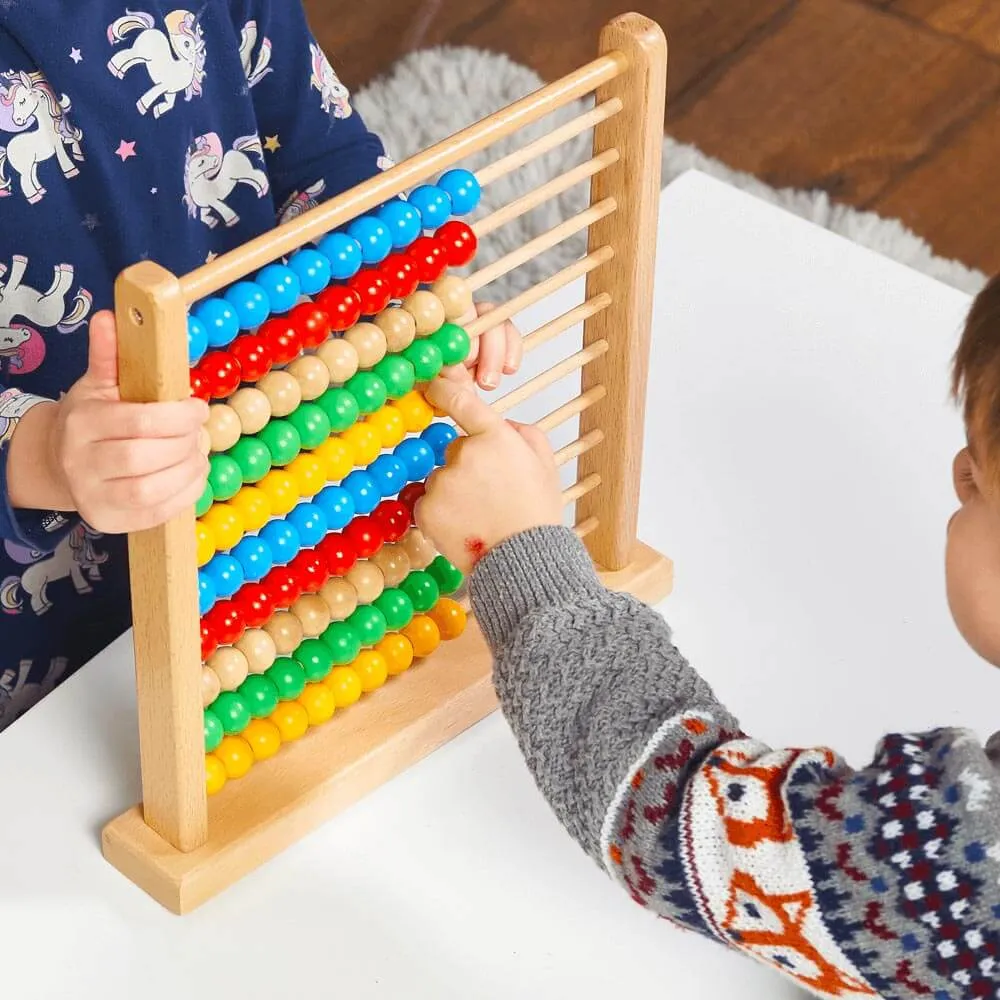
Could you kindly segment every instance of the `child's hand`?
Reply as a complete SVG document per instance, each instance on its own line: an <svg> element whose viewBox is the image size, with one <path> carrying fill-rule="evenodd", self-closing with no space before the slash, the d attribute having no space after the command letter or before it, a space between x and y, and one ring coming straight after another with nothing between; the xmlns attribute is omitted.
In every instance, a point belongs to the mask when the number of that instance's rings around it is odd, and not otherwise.
<svg viewBox="0 0 1000 1000"><path fill-rule="evenodd" d="M485 332L473 340L470 354L465 364L471 373L475 382L483 389L489 391L498 388L502 376L517 373L523 357L522 336L511 321L507 321ZM463 326L496 308L493 303L476 303L475 312L461 318L458 324Z"/></svg>
<svg viewBox="0 0 1000 1000"><path fill-rule="evenodd" d="M436 380L427 389L427 399L447 414L469 435L450 444L447 466L433 473L414 513L419 527L435 544L441 553L465 573L484 555L500 542L533 527L562 524L562 504L559 478L553 454L545 435L534 427L508 422L493 411L476 393L469 381L445 378Z"/></svg>
<svg viewBox="0 0 1000 1000"><path fill-rule="evenodd" d="M56 476L73 499L74 507L93 529L108 534L140 530L160 525L195 503L203 492L209 465L199 437L209 412L206 402L193 398L184 401L142 404L122 402L118 386L116 326L111 312L96 313L90 324L88 372L61 398L50 436Z"/></svg>

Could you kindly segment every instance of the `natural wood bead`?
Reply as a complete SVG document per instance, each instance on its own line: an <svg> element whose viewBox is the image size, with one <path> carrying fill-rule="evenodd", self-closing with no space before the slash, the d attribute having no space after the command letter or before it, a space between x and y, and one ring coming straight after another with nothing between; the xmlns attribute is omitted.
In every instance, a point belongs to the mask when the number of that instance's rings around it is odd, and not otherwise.
<svg viewBox="0 0 1000 1000"><path fill-rule="evenodd" d="M219 678L212 668L204 665L202 675L202 695L203 707L207 708L212 704L221 692L221 683Z"/></svg>
<svg viewBox="0 0 1000 1000"><path fill-rule="evenodd" d="M240 422L243 434L250 435L255 434L265 427L271 418L271 405L267 396L258 388L248 387L239 389L229 400L229 406L236 414Z"/></svg>
<svg viewBox="0 0 1000 1000"><path fill-rule="evenodd" d="M376 315L374 322L385 334L388 352L393 354L401 352L411 345L416 337L416 324L411 314L404 309L397 307L391 307Z"/></svg>
<svg viewBox="0 0 1000 1000"><path fill-rule="evenodd" d="M399 544L387 544L372 556L370 561L376 565L382 572L386 587L396 587L405 580L411 570L410 560L406 551Z"/></svg>
<svg viewBox="0 0 1000 1000"><path fill-rule="evenodd" d="M301 597L297 600L290 610L300 621L305 636L311 638L318 637L329 626L331 619L330 609L326 601L318 594L309 594Z"/></svg>
<svg viewBox="0 0 1000 1000"><path fill-rule="evenodd" d="M299 385L302 400L313 400L318 398L329 388L331 379L330 372L325 363L314 355L303 355L290 363L286 371L295 378Z"/></svg>
<svg viewBox="0 0 1000 1000"><path fill-rule="evenodd" d="M207 664L217 674L223 691L235 691L246 679L249 672L249 666L246 656L238 649L234 647L221 647L208 659Z"/></svg>
<svg viewBox="0 0 1000 1000"><path fill-rule="evenodd" d="M261 629L246 629L240 639L233 646L242 652L248 661L249 672L257 674L263 673L272 666L278 655L274 641L268 633Z"/></svg>
<svg viewBox="0 0 1000 1000"><path fill-rule="evenodd" d="M474 311L474 305L472 292L467 281L456 275L446 275L433 284L431 290L440 300L444 308L446 318L451 321L459 320Z"/></svg>
<svg viewBox="0 0 1000 1000"><path fill-rule="evenodd" d="M289 611L277 611L264 626L265 631L269 634L274 641L278 656L288 656L300 645L304 637L303 627L298 618Z"/></svg>
<svg viewBox="0 0 1000 1000"><path fill-rule="evenodd" d="M332 338L320 346L316 351L316 355L327 367L333 384L342 385L355 375L359 368L359 360L357 352L353 345L341 338Z"/></svg>
<svg viewBox="0 0 1000 1000"><path fill-rule="evenodd" d="M209 417L205 426L209 435L211 451L216 452L226 451L234 446L240 438L242 431L241 421L235 409L225 404L217 404L210 407Z"/></svg>
<svg viewBox="0 0 1000 1000"><path fill-rule="evenodd" d="M349 329L344 335L344 340L353 346L357 352L359 367L363 370L369 370L386 356L387 348L387 339L383 331L375 324L362 322Z"/></svg>
<svg viewBox="0 0 1000 1000"><path fill-rule="evenodd" d="M342 621L349 617L356 609L358 605L358 594L353 585L343 578L330 578L320 591L320 595L329 607L333 621Z"/></svg>
<svg viewBox="0 0 1000 1000"><path fill-rule="evenodd" d="M257 382L257 386L265 395L269 401L272 417L285 417L294 411L300 404L302 400L301 388L295 378L288 371L274 370L267 374Z"/></svg>
<svg viewBox="0 0 1000 1000"><path fill-rule="evenodd" d="M356 589L358 602L362 604L369 604L376 600L384 591L385 583L381 570L375 565L368 561L363 561L356 564L346 575L346 580Z"/></svg>
<svg viewBox="0 0 1000 1000"><path fill-rule="evenodd" d="M411 528L400 543L408 555L413 570L424 570L436 558L437 553L434 547L417 528Z"/></svg>
<svg viewBox="0 0 1000 1000"><path fill-rule="evenodd" d="M424 290L418 290L403 301L403 308L412 315L415 322L417 336L423 337L435 332L443 325L446 319L444 306L439 298L431 292Z"/></svg>
<svg viewBox="0 0 1000 1000"><path fill-rule="evenodd" d="M210 454L212 450L211 437L207 426L203 425L199 429L199 450L206 456Z"/></svg>

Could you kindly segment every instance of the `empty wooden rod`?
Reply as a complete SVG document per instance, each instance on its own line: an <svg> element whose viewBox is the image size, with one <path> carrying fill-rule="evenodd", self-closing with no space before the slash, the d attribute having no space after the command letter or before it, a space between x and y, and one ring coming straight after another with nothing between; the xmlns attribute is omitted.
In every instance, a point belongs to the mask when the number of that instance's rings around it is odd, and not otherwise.
<svg viewBox="0 0 1000 1000"><path fill-rule="evenodd" d="M561 223L474 273L467 281L472 291L478 290L519 267L572 236L614 212L617 206L614 198L607 198Z"/></svg>
<svg viewBox="0 0 1000 1000"><path fill-rule="evenodd" d="M467 324L466 331L472 337L478 336L486 331L499 326L524 309L540 301L555 291L569 284L578 278L591 272L614 257L614 250L608 245L596 250L510 300Z"/></svg>
<svg viewBox="0 0 1000 1000"><path fill-rule="evenodd" d="M538 328L523 338L523 349L525 353L530 352L558 336L563 332L595 315L610 306L613 300L609 293L602 293Z"/></svg>
<svg viewBox="0 0 1000 1000"><path fill-rule="evenodd" d="M604 439L603 431L596 429L560 449L554 454L557 467L564 465L600 444Z"/></svg>
<svg viewBox="0 0 1000 1000"><path fill-rule="evenodd" d="M611 118L623 109L623 102L617 98L613 98L598 105L590 111L576 117L528 144L476 172L479 182L484 187L580 134ZM559 106L554 104L551 110L555 110Z"/></svg>
<svg viewBox="0 0 1000 1000"><path fill-rule="evenodd" d="M598 517L592 516L578 523L573 529L578 538L584 538L595 530L599 525Z"/></svg>
<svg viewBox="0 0 1000 1000"><path fill-rule="evenodd" d="M601 478L599 474L593 473L580 480L562 492L562 497L564 504L568 504L577 500L596 489L601 483Z"/></svg>
<svg viewBox="0 0 1000 1000"><path fill-rule="evenodd" d="M588 409L607 396L606 389L602 384L592 388L552 411L534 425L544 432L548 433L560 426L568 420Z"/></svg>
<svg viewBox="0 0 1000 1000"><path fill-rule="evenodd" d="M596 156L532 190L472 224L472 228L477 237L483 237L570 189L579 183L592 177L618 161L620 152L613 148L603 152Z"/></svg>
<svg viewBox="0 0 1000 1000"><path fill-rule="evenodd" d="M625 72L629 67L627 58L619 52L611 52L426 150L369 179L290 222L260 236L198 268L180 279L182 294L187 304L192 304L354 219L571 102L591 92Z"/></svg>
<svg viewBox="0 0 1000 1000"><path fill-rule="evenodd" d="M496 412L503 414L569 374L582 368L589 363L607 353L609 348L608 341L597 341L536 376L491 404Z"/></svg>

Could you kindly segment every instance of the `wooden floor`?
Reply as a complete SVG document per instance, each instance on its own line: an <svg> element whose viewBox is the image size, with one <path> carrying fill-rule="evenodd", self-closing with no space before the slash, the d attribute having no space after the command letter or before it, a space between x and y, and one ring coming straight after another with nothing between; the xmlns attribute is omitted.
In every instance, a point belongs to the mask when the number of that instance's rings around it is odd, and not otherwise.
<svg viewBox="0 0 1000 1000"><path fill-rule="evenodd" d="M772 184L825 188L835 199L902 219L942 253L988 271L1000 270L1000 0L632 0L631 6L662 23L672 46L667 127L672 135ZM353 88L370 81L411 49L440 44L471 45L505 52L550 80L591 58L600 24L630 6L626 0L433 0L305 0L315 32L343 78Z"/></svg>

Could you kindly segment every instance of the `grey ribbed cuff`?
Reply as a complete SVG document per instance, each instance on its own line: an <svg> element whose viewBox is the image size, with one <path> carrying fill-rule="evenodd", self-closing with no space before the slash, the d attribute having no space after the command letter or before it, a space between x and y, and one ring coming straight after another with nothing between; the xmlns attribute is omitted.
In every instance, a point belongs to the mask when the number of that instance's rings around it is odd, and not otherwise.
<svg viewBox="0 0 1000 1000"><path fill-rule="evenodd" d="M603 590L587 550L570 528L547 526L529 530L502 543L484 557L471 576L470 587L473 610L481 629L494 654L501 649L514 629L533 611L572 600L585 594L593 594Z"/></svg>

